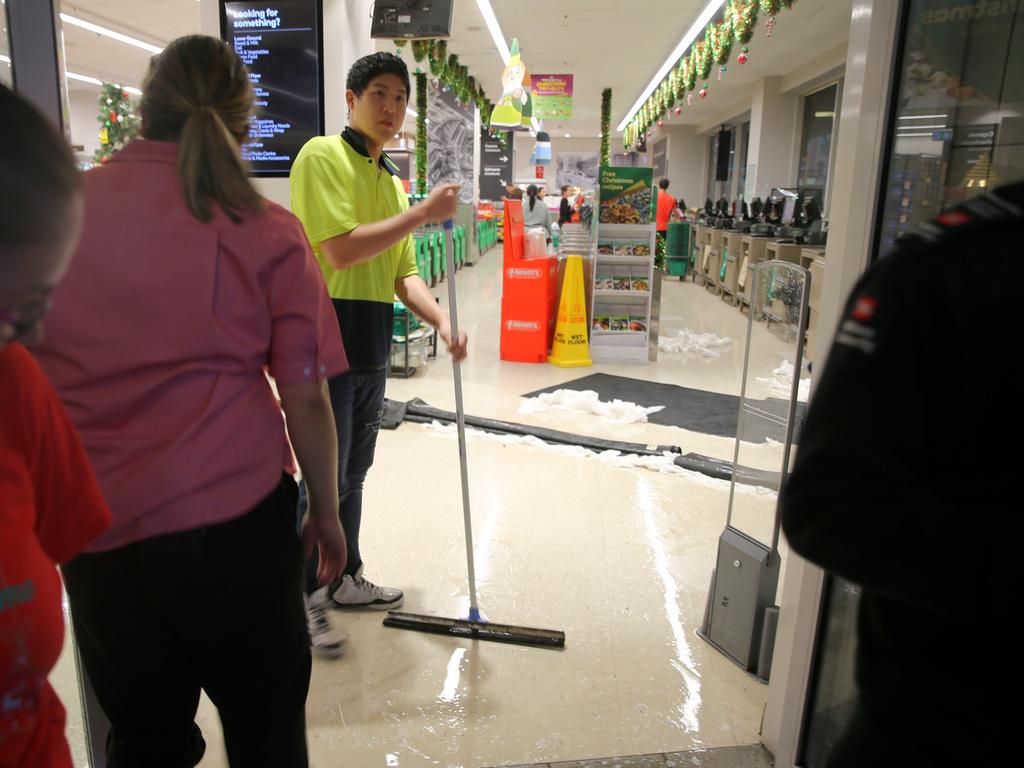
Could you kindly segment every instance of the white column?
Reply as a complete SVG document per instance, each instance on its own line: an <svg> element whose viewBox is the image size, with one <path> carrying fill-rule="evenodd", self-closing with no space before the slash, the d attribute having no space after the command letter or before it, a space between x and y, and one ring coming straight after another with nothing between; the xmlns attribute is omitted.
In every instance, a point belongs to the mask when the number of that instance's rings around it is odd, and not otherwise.
<svg viewBox="0 0 1024 768"><path fill-rule="evenodd" d="M683 198L689 207L702 206L705 198L707 165L707 137L698 133L695 126L673 126L663 129L669 143L668 150L667 173L670 183L669 192L676 198Z"/></svg>
<svg viewBox="0 0 1024 768"><path fill-rule="evenodd" d="M832 189L832 216L826 255L815 360L823 360L847 295L868 262L878 194L887 103L892 86L891 75L899 4L886 0L854 0ZM762 734L765 745L775 756L775 765L784 768L795 765L808 693L811 660L821 605L823 572L792 553L784 563L783 589L778 599L781 608Z"/></svg>
<svg viewBox="0 0 1024 768"><path fill-rule="evenodd" d="M745 199L750 200L756 197L766 198L773 187L794 186L796 179L796 162L799 97L793 92L782 92L782 77L769 77L761 80L755 85L751 110L750 133L747 160L748 169L746 181Z"/></svg>

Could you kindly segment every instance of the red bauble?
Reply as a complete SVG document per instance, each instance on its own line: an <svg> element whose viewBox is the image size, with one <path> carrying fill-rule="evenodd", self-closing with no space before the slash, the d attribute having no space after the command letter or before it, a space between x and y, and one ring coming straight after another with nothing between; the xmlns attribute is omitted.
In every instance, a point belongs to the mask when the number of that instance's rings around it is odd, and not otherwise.
<svg viewBox="0 0 1024 768"><path fill-rule="evenodd" d="M110 119L113 123L117 121L117 115L116 111L111 111L110 114Z"/></svg>
<svg viewBox="0 0 1024 768"><path fill-rule="evenodd" d="M126 90L124 91L122 91L122 97L124 98L128 98L129 94Z"/></svg>
<svg viewBox="0 0 1024 768"><path fill-rule="evenodd" d="M659 128L664 126L664 124L663 120L658 119L657 124Z"/></svg>
<svg viewBox="0 0 1024 768"><path fill-rule="evenodd" d="M738 57L737 58L738 63L742 64L741 65L746 63L748 59L747 55L744 53L740 53Z"/></svg>
<svg viewBox="0 0 1024 768"><path fill-rule="evenodd" d="M107 164L109 160L109 156L103 156L101 159L101 164Z"/></svg>
<svg viewBox="0 0 1024 768"><path fill-rule="evenodd" d="M677 106L675 109L675 113L677 116L682 114L682 110L683 111L681 106Z"/></svg>
<svg viewBox="0 0 1024 768"><path fill-rule="evenodd" d="M707 95L707 89L704 88L700 89L699 94L700 98L704 99Z"/></svg>

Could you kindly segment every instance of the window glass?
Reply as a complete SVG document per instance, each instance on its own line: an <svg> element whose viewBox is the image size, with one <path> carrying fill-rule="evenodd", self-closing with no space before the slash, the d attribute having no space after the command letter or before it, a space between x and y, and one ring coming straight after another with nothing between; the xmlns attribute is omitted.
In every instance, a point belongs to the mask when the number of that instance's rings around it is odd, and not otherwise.
<svg viewBox="0 0 1024 768"><path fill-rule="evenodd" d="M11 59L7 15L6 3L0 3L0 82L9 87L13 87L13 65Z"/></svg>
<svg viewBox="0 0 1024 768"><path fill-rule="evenodd" d="M894 85L897 97L891 132L895 134L888 149L889 162L881 210L881 241L874 257L886 252L898 236L946 208L994 187L1024 178L1024 81L1017 58L1024 49L1024 1L998 0L972 4L961 0L908 0L908 25ZM854 678L858 589L840 578L828 579L828 599L820 617L817 660L811 674L810 693L800 766L815 768L826 766L831 750L845 728L858 698Z"/></svg>
<svg viewBox="0 0 1024 768"><path fill-rule="evenodd" d="M1002 1L971 4L949 0L914 0L899 85L894 145L891 157L882 224L881 254L901 235L914 225L933 217L943 208L952 206L989 188L1024 178L1024 79L1018 58L1024 49L1024 3Z"/></svg>
<svg viewBox="0 0 1024 768"><path fill-rule="evenodd" d="M798 176L798 187L804 190L805 199L815 198L822 210L827 186L838 85L833 85L807 96L804 101Z"/></svg>

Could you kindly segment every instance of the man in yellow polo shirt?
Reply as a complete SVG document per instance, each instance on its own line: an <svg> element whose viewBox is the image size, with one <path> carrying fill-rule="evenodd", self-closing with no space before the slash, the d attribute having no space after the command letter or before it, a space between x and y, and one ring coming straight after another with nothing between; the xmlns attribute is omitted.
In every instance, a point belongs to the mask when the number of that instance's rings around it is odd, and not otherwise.
<svg viewBox="0 0 1024 768"><path fill-rule="evenodd" d="M379 586L364 578L359 546L363 483L372 463L382 412L391 339L395 295L420 318L435 327L456 361L466 357L466 333L452 340L449 320L417 273L411 232L425 224L455 217L459 185L440 185L421 203L411 210L397 168L381 149L403 124L410 91L408 69L400 58L390 53L376 53L357 60L347 75L346 99L350 123L340 136L314 137L300 150L291 172L291 208L302 222L322 270L337 315L351 370L328 381L338 440L340 517L348 543L348 561L343 576L335 583L317 588L315 553L307 565L307 612L314 651L323 656L338 655L344 642L329 622L326 607L392 609L403 603L402 590Z"/></svg>

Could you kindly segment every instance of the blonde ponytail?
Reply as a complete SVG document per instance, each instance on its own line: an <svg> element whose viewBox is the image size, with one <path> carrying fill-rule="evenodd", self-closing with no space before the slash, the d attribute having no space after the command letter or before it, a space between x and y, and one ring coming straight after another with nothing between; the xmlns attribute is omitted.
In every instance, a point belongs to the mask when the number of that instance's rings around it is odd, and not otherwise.
<svg viewBox="0 0 1024 768"><path fill-rule="evenodd" d="M141 108L144 138L178 142L178 173L184 199L190 212L200 221L209 221L213 215L213 205L217 204L233 221L238 222L244 212L258 212L262 199L247 176L239 142L247 134L253 105L253 98L247 72L235 53L223 42L211 37L193 35L176 39L160 54L153 58L144 84Z"/></svg>

